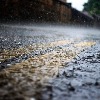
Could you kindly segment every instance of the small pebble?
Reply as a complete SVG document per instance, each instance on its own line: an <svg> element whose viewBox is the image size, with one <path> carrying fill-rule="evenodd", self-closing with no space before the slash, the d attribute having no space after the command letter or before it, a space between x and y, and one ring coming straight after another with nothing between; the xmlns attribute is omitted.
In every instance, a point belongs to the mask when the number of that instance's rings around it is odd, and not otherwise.
<svg viewBox="0 0 100 100"><path fill-rule="evenodd" d="M100 85L99 84L96 80L95 85L96 86Z"/></svg>

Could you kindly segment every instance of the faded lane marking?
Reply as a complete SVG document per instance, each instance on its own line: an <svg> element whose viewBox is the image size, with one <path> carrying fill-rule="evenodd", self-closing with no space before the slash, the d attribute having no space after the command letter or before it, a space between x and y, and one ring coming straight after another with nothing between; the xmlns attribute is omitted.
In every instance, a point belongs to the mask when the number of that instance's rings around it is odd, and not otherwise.
<svg viewBox="0 0 100 100"><path fill-rule="evenodd" d="M92 41L88 42L84 41L85 42L80 42L80 43L73 45L76 47L82 47L80 48L85 47L89 47L96 44L96 43Z"/></svg>
<svg viewBox="0 0 100 100"><path fill-rule="evenodd" d="M1 76L5 77L9 79L11 77L16 81L16 85L22 77L23 78L26 79L24 80L30 79L34 82L38 82L37 81L41 82L45 81L50 78L57 76L59 68L62 67L64 67L64 65L66 62L70 62L76 55L82 51L82 50L94 45L96 43L94 42L83 42L73 45L76 46L70 49L66 47L58 48L58 49L51 52L47 53L43 55L32 57L26 60L11 66L10 68L2 70L0 73L0 77Z"/></svg>
<svg viewBox="0 0 100 100"><path fill-rule="evenodd" d="M29 54L34 51L39 50L41 50L54 47L56 46L65 45L71 43L71 41L63 40L61 41L57 41L46 44L46 43L37 44L33 44L28 46L17 48L19 49L13 49L12 47L12 50L3 50L0 54L0 62L4 61L8 59L10 59L14 57L20 56L24 54Z"/></svg>

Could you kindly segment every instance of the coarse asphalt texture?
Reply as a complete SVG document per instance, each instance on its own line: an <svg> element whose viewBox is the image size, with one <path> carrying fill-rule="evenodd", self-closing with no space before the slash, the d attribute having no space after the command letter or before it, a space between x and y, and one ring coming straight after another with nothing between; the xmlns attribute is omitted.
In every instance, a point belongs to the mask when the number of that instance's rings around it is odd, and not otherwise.
<svg viewBox="0 0 100 100"><path fill-rule="evenodd" d="M64 26L64 25L60 26L56 25L43 25L33 24L29 25L23 24L0 24L0 100L100 100L100 30L95 28L85 27Z"/></svg>

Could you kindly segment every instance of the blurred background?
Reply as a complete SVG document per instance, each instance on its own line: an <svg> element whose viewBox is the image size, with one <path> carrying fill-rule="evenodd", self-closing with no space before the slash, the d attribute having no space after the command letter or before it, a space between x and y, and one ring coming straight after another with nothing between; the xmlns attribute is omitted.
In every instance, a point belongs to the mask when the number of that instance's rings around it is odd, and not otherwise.
<svg viewBox="0 0 100 100"><path fill-rule="evenodd" d="M81 0L83 1L77 0L77 2L74 0L0 0L0 20L1 22L12 21L17 21L21 22L25 21L36 22L46 22L57 23L74 24L90 25L95 26L100 26L100 1L98 0Z"/></svg>

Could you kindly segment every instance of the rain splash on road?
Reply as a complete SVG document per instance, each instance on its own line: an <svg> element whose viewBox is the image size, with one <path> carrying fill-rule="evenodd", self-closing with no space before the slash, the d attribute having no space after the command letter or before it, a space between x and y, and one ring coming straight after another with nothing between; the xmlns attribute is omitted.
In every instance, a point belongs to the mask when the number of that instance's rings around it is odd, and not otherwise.
<svg viewBox="0 0 100 100"><path fill-rule="evenodd" d="M2 24L1 26L0 24L0 71L0 100L4 100L6 99L13 100L17 99L28 100L67 100L65 99L72 100L92 100L90 99L99 100L100 98L100 67L99 69L100 63L100 30L96 29L81 27L66 26L46 25L13 25L9 24L9 25Z"/></svg>

